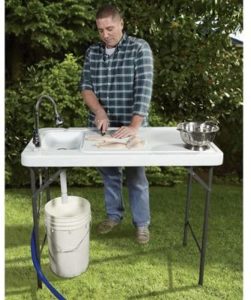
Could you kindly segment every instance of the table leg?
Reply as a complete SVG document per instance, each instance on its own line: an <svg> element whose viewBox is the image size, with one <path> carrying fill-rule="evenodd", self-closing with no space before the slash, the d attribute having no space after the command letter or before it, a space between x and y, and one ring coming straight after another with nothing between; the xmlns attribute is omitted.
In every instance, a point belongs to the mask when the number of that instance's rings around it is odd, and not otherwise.
<svg viewBox="0 0 251 300"><path fill-rule="evenodd" d="M194 172L193 167L188 167L188 176L187 191L185 209L185 221L184 228L183 245L186 246L188 237L188 229L190 229L192 237L194 240L199 250L200 254L199 280L198 284L203 285L204 270L205 264L206 248L207 244L208 230L208 221L210 201L212 186L213 171L213 167L209 167L208 178L208 182L206 182L199 176ZM206 193L204 209L204 216L202 232L202 237L201 244L198 240L196 236L191 223L189 219L189 213L191 200L192 184L192 179L194 179L205 189Z"/></svg>
<svg viewBox="0 0 251 300"><path fill-rule="evenodd" d="M209 170L208 181L208 187L206 193L205 203L204 210L204 220L203 227L202 240L201 251L200 262L199 281L199 285L203 285L204 272L205 260L206 250L208 234L208 222L209 210L211 194L212 186L213 171L213 167L212 166Z"/></svg>
<svg viewBox="0 0 251 300"><path fill-rule="evenodd" d="M31 180L32 199L32 204L33 218L33 222L35 235L36 253L37 259L40 266L40 255L39 234L39 215L37 202L38 200L38 195L36 192L36 179L35 172L33 168L30 168ZM42 288L42 282L37 275L37 284L38 288Z"/></svg>
<svg viewBox="0 0 251 300"><path fill-rule="evenodd" d="M49 185L46 189L46 198L47 202L50 201L51 197L50 192L50 187ZM46 182L48 181L50 177L48 176L50 176L49 172L49 168L46 168L45 171L45 182Z"/></svg>
<svg viewBox="0 0 251 300"><path fill-rule="evenodd" d="M189 166L190 172L188 172L187 189L186 201L185 208L185 215L184 228L183 245L184 246L188 245L187 244L188 231L189 227L188 228L189 222L189 214L191 198L192 184L192 174L193 168Z"/></svg>
<svg viewBox="0 0 251 300"><path fill-rule="evenodd" d="M40 184L38 188L36 185L36 168L30 168L31 180L32 199L33 221L34 231L36 250L36 260L38 263L40 268L40 266L42 249L46 239L46 234L42 245L42 248L40 248L39 228L39 224L40 202L38 206L40 192L46 190L47 201L50 200L50 193L49 188L50 184L54 182L58 177L62 171L60 167L50 178L49 173L49 171L46 172L45 177L45 181L41 180L41 177L40 180ZM37 282L38 288L42 288L42 282L38 276L37 274Z"/></svg>

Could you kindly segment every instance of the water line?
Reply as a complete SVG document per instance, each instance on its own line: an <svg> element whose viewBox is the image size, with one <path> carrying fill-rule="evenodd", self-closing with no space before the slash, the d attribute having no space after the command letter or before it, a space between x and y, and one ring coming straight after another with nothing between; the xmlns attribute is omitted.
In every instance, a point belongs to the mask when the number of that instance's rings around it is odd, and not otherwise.
<svg viewBox="0 0 251 300"><path fill-rule="evenodd" d="M61 197L62 203L66 203L68 198L67 191L67 184L66 175L66 171L65 169L61 171L60 176L61 193Z"/></svg>

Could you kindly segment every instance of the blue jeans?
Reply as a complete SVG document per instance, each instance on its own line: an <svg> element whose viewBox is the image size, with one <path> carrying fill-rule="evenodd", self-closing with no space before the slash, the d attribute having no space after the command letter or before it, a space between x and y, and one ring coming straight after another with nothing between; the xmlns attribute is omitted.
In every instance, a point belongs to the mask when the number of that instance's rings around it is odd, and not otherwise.
<svg viewBox="0 0 251 300"><path fill-rule="evenodd" d="M145 173L145 167L125 167L124 170L126 177L126 181L128 189L129 199L132 216L132 222L136 227L147 226L150 224L149 190L149 185ZM122 168L118 167L100 167L99 170L103 178L104 183L105 199L105 205L108 218L112 219L116 221L121 221L123 218L124 208L122 196L123 174Z"/></svg>

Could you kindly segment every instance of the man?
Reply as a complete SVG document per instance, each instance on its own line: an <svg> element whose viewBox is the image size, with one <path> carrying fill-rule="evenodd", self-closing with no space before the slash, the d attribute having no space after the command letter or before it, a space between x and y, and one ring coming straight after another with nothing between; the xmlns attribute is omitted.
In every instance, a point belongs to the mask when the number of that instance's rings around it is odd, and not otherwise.
<svg viewBox="0 0 251 300"><path fill-rule="evenodd" d="M107 131L109 126L114 127L118 127L118 129L113 135L114 138L125 138L131 136L136 135L141 126L146 126L150 101L151 100L153 76L153 61L151 49L146 41L128 36L123 31L123 19L118 9L111 5L105 5L99 9L96 15L96 23L101 41L103 41L89 47L86 53L85 62L82 74L81 85L81 90L84 101L90 110L89 123L90 126L96 126L103 134ZM148 227L150 223L149 189L144 167L125 167L125 172L129 195L130 204L132 215L132 221L136 228L136 239L139 244L146 244L149 240L149 231ZM114 167L98 168L103 178L105 194L105 203L107 215L107 219L100 223L98 227L98 232L104 234L109 232L122 221L124 209L122 198L122 187L123 179L122 168Z"/></svg>

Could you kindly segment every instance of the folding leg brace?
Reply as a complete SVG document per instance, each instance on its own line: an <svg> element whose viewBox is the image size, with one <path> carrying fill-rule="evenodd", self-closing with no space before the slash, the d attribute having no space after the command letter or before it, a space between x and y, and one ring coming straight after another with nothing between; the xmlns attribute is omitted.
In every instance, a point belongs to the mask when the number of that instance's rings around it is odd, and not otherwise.
<svg viewBox="0 0 251 300"><path fill-rule="evenodd" d="M208 221L210 201L212 186L213 171L213 167L210 167L208 173L208 184L194 172L193 167L189 167L188 170L187 194L186 198L185 213L184 232L183 241L183 245L186 246L188 237L188 229L190 229L193 238L199 250L200 254L199 282L198 283L199 285L203 285L204 272L205 262L206 251L208 232ZM202 232L202 237L201 246L196 237L189 220L189 214L191 201L192 183L193 178L204 188L206 192L204 208L204 218Z"/></svg>

